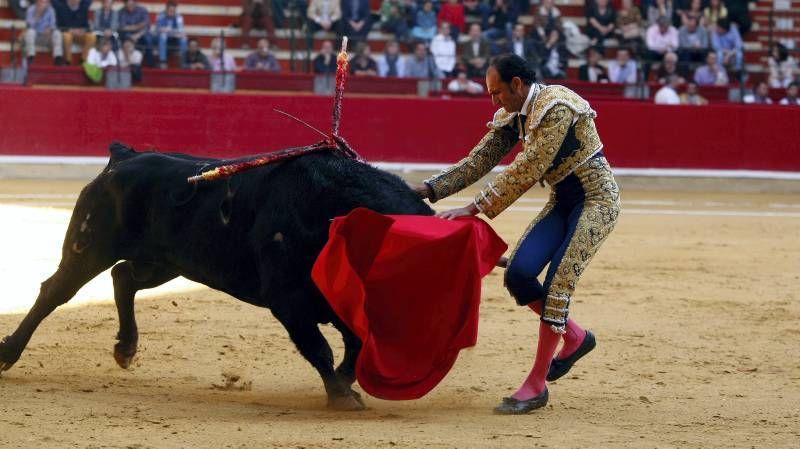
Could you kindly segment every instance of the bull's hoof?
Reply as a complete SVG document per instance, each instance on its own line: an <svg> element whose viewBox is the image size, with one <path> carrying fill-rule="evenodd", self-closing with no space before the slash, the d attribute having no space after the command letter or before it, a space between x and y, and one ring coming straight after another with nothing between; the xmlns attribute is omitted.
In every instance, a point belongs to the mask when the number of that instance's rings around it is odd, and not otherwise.
<svg viewBox="0 0 800 449"><path fill-rule="evenodd" d="M11 337L4 337L0 342L0 373L9 369L14 365L19 358L20 353L12 348L10 342L7 340Z"/></svg>
<svg viewBox="0 0 800 449"><path fill-rule="evenodd" d="M120 342L114 345L114 351L113 355L116 362L120 367L124 369L128 369L132 362L135 355L137 351L137 344L125 344Z"/></svg>
<svg viewBox="0 0 800 449"><path fill-rule="evenodd" d="M351 390L346 394L341 396L328 397L328 408L339 411L358 411L365 410L366 407L359 393Z"/></svg>

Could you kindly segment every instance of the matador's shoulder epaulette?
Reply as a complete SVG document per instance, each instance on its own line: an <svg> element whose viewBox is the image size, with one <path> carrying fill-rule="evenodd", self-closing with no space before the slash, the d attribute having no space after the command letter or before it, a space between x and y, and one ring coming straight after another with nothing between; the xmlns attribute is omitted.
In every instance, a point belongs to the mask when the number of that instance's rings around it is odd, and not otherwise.
<svg viewBox="0 0 800 449"><path fill-rule="evenodd" d="M571 109L576 116L582 115L586 115L592 118L596 117L596 112L590 107L589 103L572 90L560 85L547 85L538 94L535 100L530 103L527 124L530 130L536 129L544 117L550 109L557 105L564 105Z"/></svg>

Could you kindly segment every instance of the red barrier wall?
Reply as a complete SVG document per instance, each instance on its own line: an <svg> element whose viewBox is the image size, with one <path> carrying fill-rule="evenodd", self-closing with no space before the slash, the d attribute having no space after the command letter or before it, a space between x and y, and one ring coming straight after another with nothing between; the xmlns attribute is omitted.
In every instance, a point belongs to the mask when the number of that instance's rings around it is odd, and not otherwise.
<svg viewBox="0 0 800 449"><path fill-rule="evenodd" d="M215 95L203 93L131 92L73 89L67 90L5 87L0 89L0 154L103 156L109 143L115 140L126 142L140 149L155 148L161 151L181 151L194 154L230 157L316 142L320 137L304 127L273 112L272 107L285 110L326 131L330 128L331 98L310 95ZM597 123L609 158L616 167L740 169L800 171L800 108L718 105L702 107L660 106L644 103L623 101L619 102L596 102L592 105L599 113ZM342 134L368 160L406 162L453 162L464 156L485 131L484 125L494 110L489 100L356 97L351 95L344 99Z"/></svg>

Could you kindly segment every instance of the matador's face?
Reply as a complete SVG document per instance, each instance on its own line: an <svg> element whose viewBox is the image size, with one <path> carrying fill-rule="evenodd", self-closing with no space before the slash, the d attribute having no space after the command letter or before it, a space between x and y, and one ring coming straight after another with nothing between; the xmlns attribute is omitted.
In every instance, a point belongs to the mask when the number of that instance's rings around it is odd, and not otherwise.
<svg viewBox="0 0 800 449"><path fill-rule="evenodd" d="M527 92L526 87L520 78L516 77L512 78L510 83L504 82L495 68L491 67L487 70L486 81L487 89L495 106L504 108L509 113L519 112L523 105L527 96Z"/></svg>

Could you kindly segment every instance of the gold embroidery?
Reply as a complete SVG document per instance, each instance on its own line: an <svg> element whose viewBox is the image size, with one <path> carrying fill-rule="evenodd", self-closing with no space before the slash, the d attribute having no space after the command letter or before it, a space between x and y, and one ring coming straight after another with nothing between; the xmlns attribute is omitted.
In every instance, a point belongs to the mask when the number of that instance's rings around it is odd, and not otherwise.
<svg viewBox="0 0 800 449"><path fill-rule="evenodd" d="M542 320L557 326L565 325L568 315L569 302L578 280L600 246L615 226L620 210L619 190L609 166L604 157L591 160L577 168L573 173L579 178L585 193L583 208L573 235L551 281L545 302Z"/></svg>
<svg viewBox="0 0 800 449"><path fill-rule="evenodd" d="M490 129L500 129L507 126L511 126L513 120L517 117L518 113L511 113L507 112L504 108L499 108L495 113L493 117L492 121L487 123L487 127Z"/></svg>
<svg viewBox="0 0 800 449"><path fill-rule="evenodd" d="M550 110L539 126L532 130L533 141L524 145L523 151L518 154L515 159L504 171L497 175L489 189L485 188L475 197L475 203L490 219L495 217L539 181L550 167L572 123L573 114L570 109L562 105L557 105Z"/></svg>
<svg viewBox="0 0 800 449"><path fill-rule="evenodd" d="M562 180L568 175L577 167L581 165L599 151L603 146L599 138L593 119L587 116L581 116L575 124L575 134L577 139L580 143L580 147L557 166L552 167L544 176L544 180L551 186L556 184Z"/></svg>
<svg viewBox="0 0 800 449"><path fill-rule="evenodd" d="M507 129L493 129L487 133L471 151L467 157L433 177L425 181L432 189L434 197L429 199L433 202L451 195L474 183L491 171L514 146L518 140L516 133Z"/></svg>
<svg viewBox="0 0 800 449"><path fill-rule="evenodd" d="M527 125L531 131L538 127L550 110L557 105L562 105L567 107L577 116L586 116L593 119L597 115L595 111L591 109L589 103L571 90L563 86L557 85L550 85L543 88L529 106Z"/></svg>

